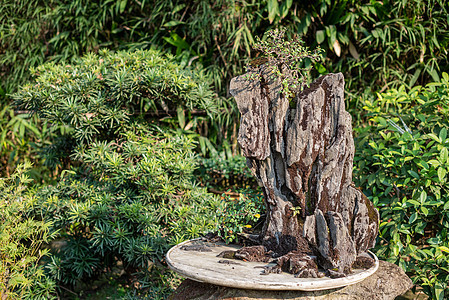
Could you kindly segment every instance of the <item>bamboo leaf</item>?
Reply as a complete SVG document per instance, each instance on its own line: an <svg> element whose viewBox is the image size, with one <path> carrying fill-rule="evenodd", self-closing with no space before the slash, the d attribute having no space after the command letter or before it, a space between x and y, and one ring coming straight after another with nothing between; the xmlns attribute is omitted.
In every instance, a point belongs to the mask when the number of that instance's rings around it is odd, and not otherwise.
<svg viewBox="0 0 449 300"><path fill-rule="evenodd" d="M274 22L275 17L279 15L279 10L278 1L276 0L268 0L268 18L270 22L270 24Z"/></svg>

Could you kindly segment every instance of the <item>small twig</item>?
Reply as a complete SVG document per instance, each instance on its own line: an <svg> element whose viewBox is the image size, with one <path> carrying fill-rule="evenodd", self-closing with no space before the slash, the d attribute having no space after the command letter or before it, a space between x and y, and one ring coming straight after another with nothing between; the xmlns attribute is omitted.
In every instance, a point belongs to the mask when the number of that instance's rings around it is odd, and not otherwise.
<svg viewBox="0 0 449 300"><path fill-rule="evenodd" d="M224 57L222 52L221 49L220 45L219 45L217 40L217 36L215 34L214 39L215 43L219 52L220 56L222 59L225 65L226 70L227 74L229 72L229 68L227 62Z"/></svg>
<svg viewBox="0 0 449 300"><path fill-rule="evenodd" d="M69 289L62 286L58 286L61 288L77 296L80 296L78 294L74 292Z"/></svg>
<svg viewBox="0 0 449 300"><path fill-rule="evenodd" d="M235 197L239 197L240 195L239 193L227 191L219 191L212 188L209 188L208 191L214 194L218 194L221 195L223 194Z"/></svg>

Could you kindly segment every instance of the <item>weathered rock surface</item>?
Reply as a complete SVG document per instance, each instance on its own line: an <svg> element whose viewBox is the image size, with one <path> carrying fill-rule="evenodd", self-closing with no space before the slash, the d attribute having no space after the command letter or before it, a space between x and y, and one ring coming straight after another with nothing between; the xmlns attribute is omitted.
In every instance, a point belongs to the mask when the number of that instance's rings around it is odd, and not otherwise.
<svg viewBox="0 0 449 300"><path fill-rule="evenodd" d="M191 280L185 280L171 296L169 299L174 300L186 300L195 299L199 300L214 299L227 299L240 300L259 299L268 300L272 299L309 300L363 300L367 299L374 300L387 300L394 299L398 296L403 294L413 286L412 282L403 271L397 266L387 262L381 261L377 272L360 283L337 289L310 292L292 291L273 291L245 290L218 286L210 284L196 282Z"/></svg>
<svg viewBox="0 0 449 300"><path fill-rule="evenodd" d="M326 269L337 269L339 273L348 273L357 256L374 246L378 230L379 216L377 211L364 194L352 184L352 176L354 145L352 134L351 117L345 110L344 99L344 79L342 74L329 74L320 78L293 99L286 99L280 92L280 82L267 74L268 70L261 66L261 80L249 80L244 75L235 78L231 81L230 92L234 96L241 114L241 122L238 140L249 167L263 189L267 212L267 216L259 242L276 257L280 257L290 252L305 253L318 257L318 264ZM291 261L291 254L288 260L282 259L278 262Z"/></svg>

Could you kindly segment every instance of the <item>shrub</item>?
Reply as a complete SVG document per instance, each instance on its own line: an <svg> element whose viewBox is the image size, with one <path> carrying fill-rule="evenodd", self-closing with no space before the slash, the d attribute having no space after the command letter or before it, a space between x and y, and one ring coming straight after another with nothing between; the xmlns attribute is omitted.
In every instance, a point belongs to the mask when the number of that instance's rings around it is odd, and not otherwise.
<svg viewBox="0 0 449 300"><path fill-rule="evenodd" d="M210 188L217 189L220 191L225 191L229 189L236 190L247 188L257 189L258 187L256 179L251 173L246 164L246 158L242 156L230 154L228 157L223 151L220 155L217 155L210 158L202 158L198 170L194 173L196 173L202 185Z"/></svg>
<svg viewBox="0 0 449 300"><path fill-rule="evenodd" d="M214 230L218 222L215 212L221 204L217 198L192 184L192 172L196 163L192 149L193 141L181 136L175 137L157 137L145 129L138 133L128 132L118 138L119 142L94 142L83 152L79 154L80 167L75 171L67 171L57 186L44 188L38 195L38 200L33 204L32 213L35 217L41 215L54 222L53 229L61 232L61 236L66 243L57 257L52 261L51 271L56 278L64 283L75 284L78 280L93 277L121 261L130 274L138 270L143 271L155 262L162 261L169 246Z"/></svg>
<svg viewBox="0 0 449 300"><path fill-rule="evenodd" d="M380 232L380 242L377 248L378 255L398 264L411 275L414 282L422 286L428 295L439 300L447 297L449 277L449 241L448 237L449 223L449 183L448 179L449 163L449 142L447 131L449 124L449 76L444 72L442 81L429 84L425 87L416 87L407 92L404 88L388 91L379 95L375 101L366 101L365 109L371 116L370 125L356 130L359 150L355 159L355 171L356 184L363 187L364 191L380 210L381 217Z"/></svg>
<svg viewBox="0 0 449 300"><path fill-rule="evenodd" d="M23 86L13 97L19 107L34 112L50 123L63 125L61 132L51 145L45 148L43 156L47 165L54 167L60 165L67 167L70 163L69 157L77 147L84 146L93 141L114 140L119 133L131 129L137 120L161 125L157 120L161 118L167 126L174 122L182 123L182 128L194 126L207 116L212 117L217 113L216 97L210 89L210 82L201 72L183 68L157 50L115 53L104 50L98 54L90 54L79 59L72 65L49 63L39 67L33 71L36 78L35 83ZM195 110L201 111L203 115L194 115Z"/></svg>
<svg viewBox="0 0 449 300"><path fill-rule="evenodd" d="M218 90L225 92L228 80L236 74L241 74L247 57L251 55L255 35L280 26L285 26L289 36L301 35L309 46L321 45L327 52L327 58L320 72L335 71L344 72L352 91L363 90L367 87L384 86L405 84L426 83L438 76L438 72L447 71L447 53L448 39L447 6L443 0L420 0L410 3L397 0L379 2L363 1L333 1L322 0L311 2L277 1L273 0L246 2L237 2L230 0L211 1L199 0L186 3L177 0L135 1L105 1L101 2L80 0L71 1L63 0L40 1L34 0L4 0L0 13L0 66L0 76L5 78L3 89L12 93L19 84L28 78L27 70L50 60L63 61L106 46L113 49L148 48L155 45L172 48L184 64L199 62L212 74Z"/></svg>
<svg viewBox="0 0 449 300"><path fill-rule="evenodd" d="M56 299L55 294L55 282L50 279L44 272L43 267L39 264L48 253L48 249L42 249L42 246L54 238L54 233L50 231L51 222L31 220L27 218L24 214L30 204L35 200L33 195L26 193L26 186L29 180L25 173L31 166L28 162L18 166L15 172L8 179L0 178L0 294L2 299Z"/></svg>
<svg viewBox="0 0 449 300"><path fill-rule="evenodd" d="M24 86L13 96L19 105L34 112L47 121L63 128L43 155L49 164L65 166L65 170L57 185L41 188L28 212L28 217L52 222L52 232L58 232L62 245L48 266L53 277L64 284L74 285L81 280L89 280L112 268L118 261L122 262L128 275L138 273L149 276L152 265L160 265L169 246L211 231L219 232L226 240L233 240L236 232L257 219L254 205L244 204L249 209L232 218L240 202L232 202L209 193L195 183L193 173L199 160L193 151L198 135L180 135L173 122L187 124L205 116L190 116L192 110L199 110L212 117L216 111L214 94L210 91L208 82L199 71L183 68L157 51L115 52L102 51L99 55L88 55L69 66L50 63L36 69L36 82ZM232 214L222 223L220 212ZM165 115L162 121L154 118L157 113Z"/></svg>
<svg viewBox="0 0 449 300"><path fill-rule="evenodd" d="M32 161L33 166L27 173L31 178L39 182L45 182L50 181L51 175L48 169L42 166L42 161L38 154L38 149L44 146L47 142L52 133L47 124L43 124L36 116L31 117L26 113L15 113L13 107L6 105L0 111L0 176L9 177L18 165L25 163L25 161ZM57 130L57 128L52 128L52 130Z"/></svg>

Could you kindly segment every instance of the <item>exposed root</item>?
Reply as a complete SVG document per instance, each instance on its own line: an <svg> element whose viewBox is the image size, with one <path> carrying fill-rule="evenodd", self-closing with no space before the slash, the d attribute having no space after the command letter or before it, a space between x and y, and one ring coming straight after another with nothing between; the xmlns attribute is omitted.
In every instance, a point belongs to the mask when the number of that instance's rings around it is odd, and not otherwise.
<svg viewBox="0 0 449 300"><path fill-rule="evenodd" d="M276 265L272 266L262 267L264 269L261 273L261 275L267 275L271 273L280 274L278 273L287 272L293 274L298 278L319 278L324 277L324 273L318 271L318 267L316 263L316 257L303 253L291 252L287 254L276 259Z"/></svg>
<svg viewBox="0 0 449 300"><path fill-rule="evenodd" d="M268 262L272 260L272 256L273 252L271 251L267 251L266 247L261 245L257 245L259 246L254 246L244 247L235 252L235 258L240 259L245 261L260 262Z"/></svg>

